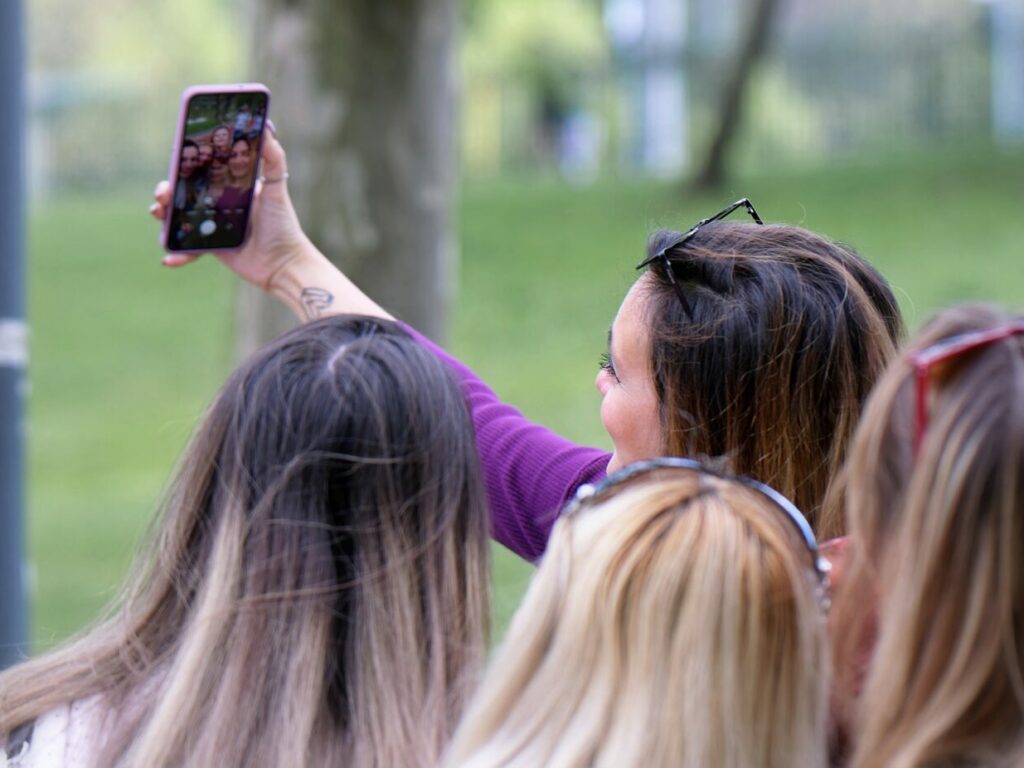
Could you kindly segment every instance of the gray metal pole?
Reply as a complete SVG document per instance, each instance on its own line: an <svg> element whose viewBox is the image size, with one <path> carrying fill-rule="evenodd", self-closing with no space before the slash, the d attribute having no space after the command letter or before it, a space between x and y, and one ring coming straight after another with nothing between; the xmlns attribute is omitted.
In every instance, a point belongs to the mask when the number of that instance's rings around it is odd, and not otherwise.
<svg viewBox="0 0 1024 768"><path fill-rule="evenodd" d="M28 620L24 555L23 475L24 395L26 386L27 336L24 307L24 242L25 195L24 130L25 119L24 36L23 0L1 0L0 5L0 97L5 101L0 107L0 670L18 661L27 654Z"/></svg>
<svg viewBox="0 0 1024 768"><path fill-rule="evenodd" d="M1024 54L1024 0L999 0L988 4L991 55L991 95L993 131L997 141L1008 146L1019 145L1024 137Z"/></svg>

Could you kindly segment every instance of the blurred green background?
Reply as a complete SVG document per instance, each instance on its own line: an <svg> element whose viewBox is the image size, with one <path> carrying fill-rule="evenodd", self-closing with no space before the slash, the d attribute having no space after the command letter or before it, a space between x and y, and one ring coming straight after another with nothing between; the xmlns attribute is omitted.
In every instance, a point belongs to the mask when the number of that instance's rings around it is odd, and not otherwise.
<svg viewBox="0 0 1024 768"><path fill-rule="evenodd" d="M979 150L915 156L869 166L744 177L729 192L681 199L676 186L648 182L597 183L582 190L549 180L468 183L463 190L459 230L463 255L452 349L529 416L577 440L606 446L592 382L609 324L642 253L647 232L655 226L686 226L739 194L749 195L765 218L808 226L854 245L890 278L912 327L937 307L969 298L1019 306L1024 235L1024 154ZM160 267L155 224L145 215L146 196L141 194L55 201L34 208L30 233L30 317L33 329L30 412L29 537L34 576L33 629L36 647L44 647L83 625L114 592L181 448L201 411L230 369L233 280L213 258L175 272ZM496 604L500 626L514 607L529 569L499 552Z"/></svg>
<svg viewBox="0 0 1024 768"><path fill-rule="evenodd" d="M478 0L466 3L462 184L457 225L461 256L451 349L527 415L578 441L607 446L592 382L611 318L633 277L649 231L658 227L684 228L739 196L750 196L764 219L806 226L853 245L889 278L913 329L934 309L962 300L986 300L1019 307L1024 236L1024 146L996 135L990 94L980 93L968 66L945 65L956 77L919 83L898 67L869 88L851 75L827 88L819 63L796 68L781 52L767 62L748 98L750 113L736 153L736 172L725 188L701 194L685 191L680 172L662 180L631 153L636 144L624 55L606 36L608 6L589 0ZM152 185L164 172L181 86L244 76L244 36L230 33L243 11L237 2L102 0L79 8L63 0L29 0L32 111L29 316L32 329L28 443L28 527L34 649L46 648L86 624L114 594L189 433L231 366L235 282L213 258L173 272L160 267L156 224L145 214ZM879 66L891 66L898 49L907 48L934 69L933 44L978 65L977 78L989 77L976 2L934 2L925 28L867 37ZM595 157L575 166L538 138L535 111L537 92L553 79L571 83L573 106L601 124ZM503 552L496 553L497 626L503 627L529 576L529 567ZM708 117L702 98L715 80L688 79L693 99L685 154L695 163ZM836 2L817 7L827 28L847 23ZM204 55L178 53L168 40L201 38ZM795 21L786 18L783 51L815 52L792 41ZM847 47L835 55L836 66L860 60ZM818 80L800 85L805 69L817 67ZM892 95L896 79L910 96ZM884 4L864 2L878 16ZM104 140L86 130L95 122Z"/></svg>

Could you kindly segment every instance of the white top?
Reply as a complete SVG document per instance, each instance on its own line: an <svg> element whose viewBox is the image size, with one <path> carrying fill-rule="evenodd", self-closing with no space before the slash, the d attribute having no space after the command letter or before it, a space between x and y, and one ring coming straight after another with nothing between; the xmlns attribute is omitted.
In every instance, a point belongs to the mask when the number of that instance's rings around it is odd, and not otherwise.
<svg viewBox="0 0 1024 768"><path fill-rule="evenodd" d="M87 699L58 707L37 719L27 749L8 759L0 746L0 768L91 768L97 752L101 714L98 695Z"/></svg>

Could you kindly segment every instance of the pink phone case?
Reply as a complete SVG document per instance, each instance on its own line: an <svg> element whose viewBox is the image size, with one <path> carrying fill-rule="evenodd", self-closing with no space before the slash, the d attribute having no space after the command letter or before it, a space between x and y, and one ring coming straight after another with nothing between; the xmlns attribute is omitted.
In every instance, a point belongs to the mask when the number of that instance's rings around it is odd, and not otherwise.
<svg viewBox="0 0 1024 768"><path fill-rule="evenodd" d="M168 178L171 184L171 204L167 206L167 212L161 229L160 240L162 247L170 253L199 253L236 250L242 247L248 239L250 226L252 197L250 192L245 218L245 228L240 242L229 246L173 247L169 241L172 235L172 220L175 210L174 202L178 183L179 167L183 144L188 128L187 123L189 106L193 97L203 95L214 95L243 96L247 94L260 95L265 99L263 117L254 149L256 159L254 168L258 171L264 134L269 119L270 91L266 86L260 83L243 83L239 84L205 85L188 87L182 94L175 137L169 165Z"/></svg>

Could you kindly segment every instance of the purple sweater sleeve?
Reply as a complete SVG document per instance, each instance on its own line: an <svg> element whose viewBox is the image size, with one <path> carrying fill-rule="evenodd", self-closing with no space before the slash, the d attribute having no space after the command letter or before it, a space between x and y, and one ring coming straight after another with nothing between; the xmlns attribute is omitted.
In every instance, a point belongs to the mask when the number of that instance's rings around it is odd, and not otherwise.
<svg viewBox="0 0 1024 768"><path fill-rule="evenodd" d="M577 445L541 426L528 421L517 409L502 403L494 392L470 369L414 329L403 324L404 328L421 344L429 349L455 373L460 382L471 412L491 511L492 536L500 543L527 560L536 561L544 552L550 532L561 508L572 496L580 485L603 479L611 455L599 449Z"/></svg>

